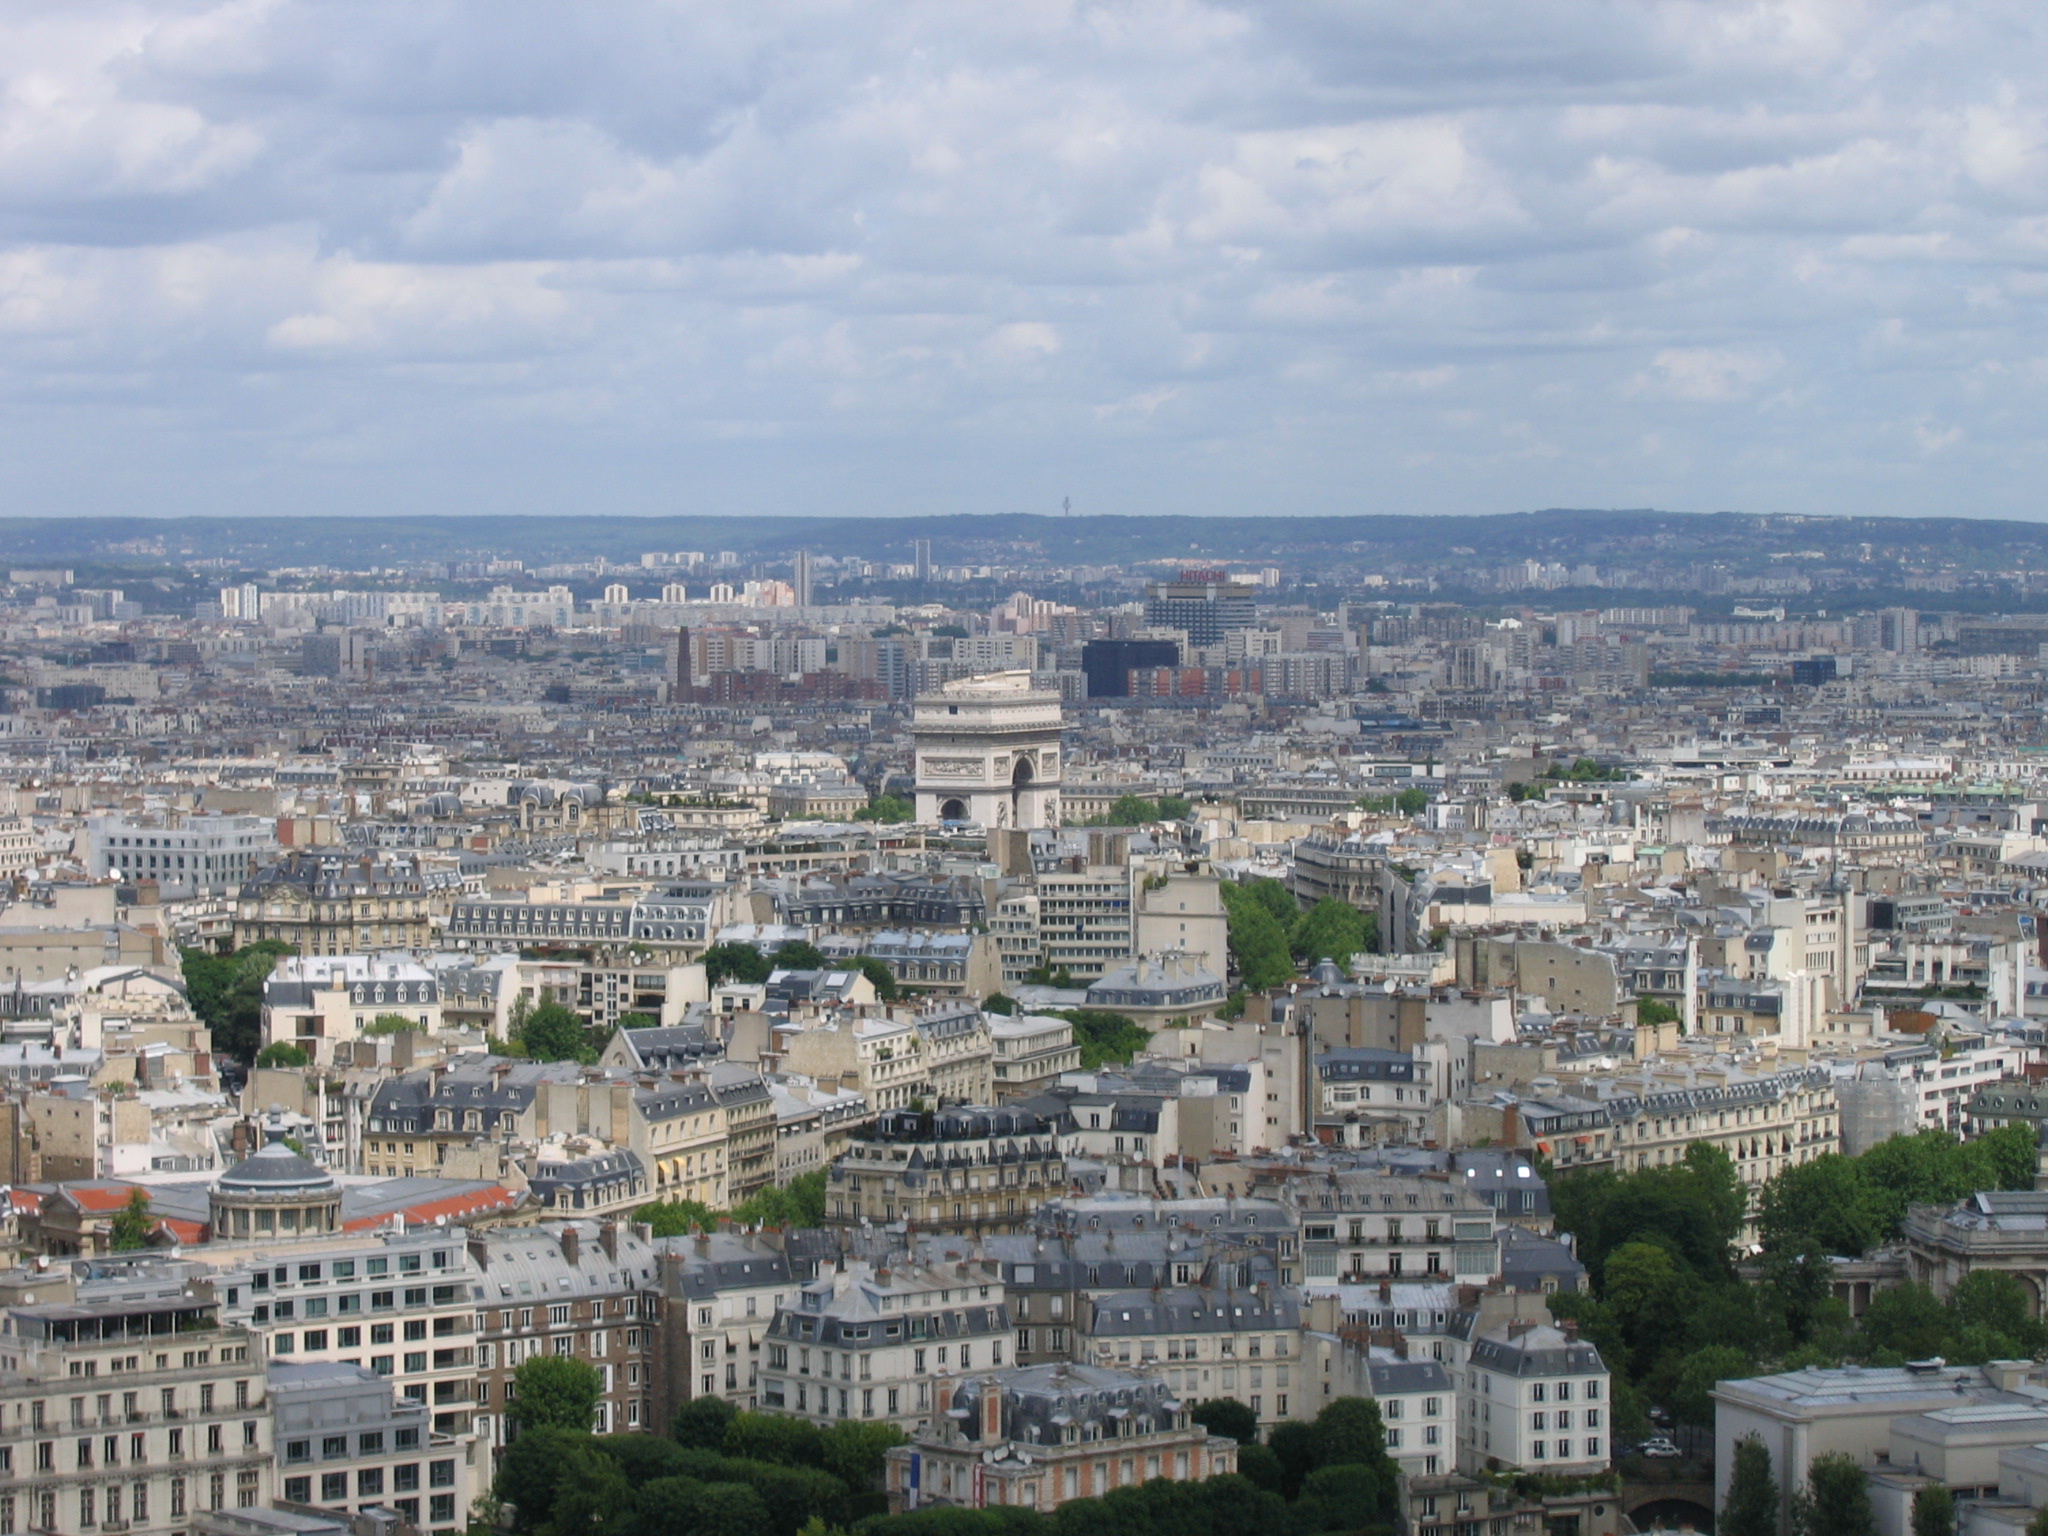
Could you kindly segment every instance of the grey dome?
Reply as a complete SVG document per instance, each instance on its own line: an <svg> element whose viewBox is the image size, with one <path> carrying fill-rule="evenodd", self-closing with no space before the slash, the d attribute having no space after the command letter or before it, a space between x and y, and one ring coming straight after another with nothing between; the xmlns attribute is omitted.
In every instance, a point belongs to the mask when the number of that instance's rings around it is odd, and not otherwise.
<svg viewBox="0 0 2048 1536"><path fill-rule="evenodd" d="M218 1188L225 1190L246 1190L281 1193L294 1190L331 1190L335 1182L331 1175L288 1146L278 1137L223 1174L218 1181Z"/></svg>

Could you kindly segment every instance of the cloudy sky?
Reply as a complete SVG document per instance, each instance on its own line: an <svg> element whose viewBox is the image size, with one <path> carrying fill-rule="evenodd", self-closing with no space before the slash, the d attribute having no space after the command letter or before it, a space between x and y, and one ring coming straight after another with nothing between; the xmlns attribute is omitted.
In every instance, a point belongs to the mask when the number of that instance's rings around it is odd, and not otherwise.
<svg viewBox="0 0 2048 1536"><path fill-rule="evenodd" d="M6 0L0 28L0 513L879 513L1040 511L1253 513L1496 512L1550 505L2041 516L2048 361L2048 53L2040 4L1717 0L1103 0Z"/></svg>

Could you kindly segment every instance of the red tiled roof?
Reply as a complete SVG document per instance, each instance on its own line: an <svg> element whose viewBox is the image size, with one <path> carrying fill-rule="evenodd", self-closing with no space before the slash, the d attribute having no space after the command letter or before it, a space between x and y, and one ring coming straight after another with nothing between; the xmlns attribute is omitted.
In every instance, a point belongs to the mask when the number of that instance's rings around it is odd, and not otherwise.
<svg viewBox="0 0 2048 1536"><path fill-rule="evenodd" d="M168 1217L158 1219L152 1231L166 1231L182 1244L189 1245L204 1243L210 1239L210 1228L204 1223Z"/></svg>
<svg viewBox="0 0 2048 1536"><path fill-rule="evenodd" d="M59 1184L56 1193L71 1199L82 1211L94 1214L110 1214L118 1211L127 1205L133 1191L142 1186L124 1184L114 1185Z"/></svg>
<svg viewBox="0 0 2048 1536"><path fill-rule="evenodd" d="M485 1211L510 1209L518 1205L519 1195L499 1184L486 1189L426 1201L381 1215L360 1217L344 1223L344 1230L355 1231L372 1229L387 1222L393 1214L402 1215L408 1225L431 1225L437 1217L445 1217L451 1222Z"/></svg>

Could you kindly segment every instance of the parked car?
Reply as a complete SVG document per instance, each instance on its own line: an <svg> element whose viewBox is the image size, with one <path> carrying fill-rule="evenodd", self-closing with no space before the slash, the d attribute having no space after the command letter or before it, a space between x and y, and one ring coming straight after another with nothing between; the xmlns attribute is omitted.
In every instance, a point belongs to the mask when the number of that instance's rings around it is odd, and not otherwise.
<svg viewBox="0 0 2048 1536"><path fill-rule="evenodd" d="M1638 1453L1646 1457L1662 1459L1680 1457L1682 1453L1672 1441L1664 1437L1655 1437L1643 1442L1638 1448Z"/></svg>

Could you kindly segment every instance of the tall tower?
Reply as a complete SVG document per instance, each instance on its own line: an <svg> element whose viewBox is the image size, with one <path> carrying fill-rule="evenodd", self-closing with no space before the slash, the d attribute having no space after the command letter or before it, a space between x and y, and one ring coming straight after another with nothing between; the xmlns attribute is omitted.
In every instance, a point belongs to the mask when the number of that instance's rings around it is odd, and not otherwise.
<svg viewBox="0 0 2048 1536"><path fill-rule="evenodd" d="M690 630L684 626L677 631L674 658L674 669L671 679L670 697L672 702L688 700L693 683Z"/></svg>
<svg viewBox="0 0 2048 1536"><path fill-rule="evenodd" d="M918 822L965 822L991 829L1055 827L1060 819L1063 708L1058 692L1034 690L1029 672L1011 671L958 679L915 699L912 728Z"/></svg>
<svg viewBox="0 0 2048 1536"><path fill-rule="evenodd" d="M813 602L813 581L812 558L808 551L800 550L795 554L793 579L796 607L809 608Z"/></svg>

